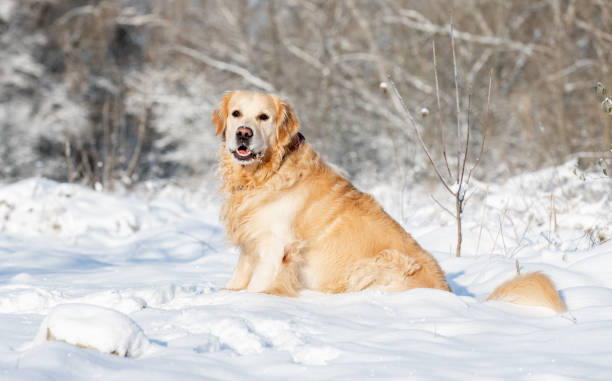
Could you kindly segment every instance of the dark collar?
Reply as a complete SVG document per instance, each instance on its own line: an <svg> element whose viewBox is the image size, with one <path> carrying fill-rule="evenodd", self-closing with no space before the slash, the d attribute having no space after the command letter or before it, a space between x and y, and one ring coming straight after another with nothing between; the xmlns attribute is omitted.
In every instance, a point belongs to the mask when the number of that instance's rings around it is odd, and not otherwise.
<svg viewBox="0 0 612 381"><path fill-rule="evenodd" d="M294 136L293 140L292 138L292 143L289 147L289 151L292 151L290 152L297 150L304 141L305 143L305 139L304 135L299 132Z"/></svg>

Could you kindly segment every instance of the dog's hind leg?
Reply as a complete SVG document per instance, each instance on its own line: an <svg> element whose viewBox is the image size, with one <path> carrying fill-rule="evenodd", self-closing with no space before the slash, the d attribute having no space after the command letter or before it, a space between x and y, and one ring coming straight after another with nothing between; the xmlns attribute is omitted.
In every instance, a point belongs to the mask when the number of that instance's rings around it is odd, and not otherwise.
<svg viewBox="0 0 612 381"><path fill-rule="evenodd" d="M374 257L364 259L355 264L353 271L349 272L347 291L357 291L365 289L374 289L392 292L418 288L435 288L450 291L443 273L431 255L423 251L418 252L414 257L393 249L387 249L380 252Z"/></svg>
<svg viewBox="0 0 612 381"><path fill-rule="evenodd" d="M420 264L414 259L395 250L383 250L373 257L364 259L357 262L352 270L348 275L348 280L347 291L358 291L366 289L375 289L387 291L400 291L419 286L410 287L410 278L421 269Z"/></svg>

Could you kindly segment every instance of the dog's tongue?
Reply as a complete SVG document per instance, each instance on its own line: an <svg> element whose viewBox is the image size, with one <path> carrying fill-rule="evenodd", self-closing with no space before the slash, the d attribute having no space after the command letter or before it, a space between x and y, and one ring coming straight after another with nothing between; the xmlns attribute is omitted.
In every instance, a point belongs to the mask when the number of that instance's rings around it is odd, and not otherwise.
<svg viewBox="0 0 612 381"><path fill-rule="evenodd" d="M244 147L239 147L237 151L241 156L246 156L250 154L250 150L248 148Z"/></svg>

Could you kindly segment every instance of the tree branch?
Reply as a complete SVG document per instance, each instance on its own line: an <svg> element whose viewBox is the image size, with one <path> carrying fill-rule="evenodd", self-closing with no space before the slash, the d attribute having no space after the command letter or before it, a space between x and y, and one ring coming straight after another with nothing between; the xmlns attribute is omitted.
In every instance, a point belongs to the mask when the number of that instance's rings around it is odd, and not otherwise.
<svg viewBox="0 0 612 381"><path fill-rule="evenodd" d="M489 36L477 35L461 31L456 31L455 36L457 39L479 44L503 47L507 49L521 51L530 56L535 52L550 54L554 50L546 46L534 44L526 44L508 39L494 36ZM383 19L384 22L394 24L401 24L412 29L427 33L444 35L448 34L448 27L435 24L428 20L417 12L410 10L401 10L401 16L390 16ZM415 13L421 21L416 21L410 17L415 17Z"/></svg>
<svg viewBox="0 0 612 381"><path fill-rule="evenodd" d="M446 167L448 171L449 178L453 179L449 165L446 151L446 147L445 130L443 126L442 119L442 115L440 99L439 87L438 76L436 52L435 39L433 42L432 40L433 58L434 69L435 87L437 104L439 128L441 132L441 140L443 156Z"/></svg>
<svg viewBox="0 0 612 381"><path fill-rule="evenodd" d="M389 76L389 81L393 89L393 93L400 104L402 108L404 113L408 117L409 123L415 131L419 142L421 146L429 160L436 174L442 183L449 193L455 194L440 173L435 163L432 158L430 153L425 144L413 118L411 114L399 92L393 80Z"/></svg>
<svg viewBox="0 0 612 381"><path fill-rule="evenodd" d="M183 46L171 46L169 50L180 53L219 70L230 72L239 76L249 83L259 88L268 92L275 92L274 86L270 83L253 74L244 68L233 64L220 61L194 49Z"/></svg>
<svg viewBox="0 0 612 381"><path fill-rule="evenodd" d="M483 126L483 133L480 150L479 154L476 160L471 168L468 173L468 177L466 182L468 185L473 171L478 165L480 162L484 149L485 142L488 128L488 124L490 109L490 101L492 82L492 68L490 71L488 91L487 100L487 104L485 118Z"/></svg>

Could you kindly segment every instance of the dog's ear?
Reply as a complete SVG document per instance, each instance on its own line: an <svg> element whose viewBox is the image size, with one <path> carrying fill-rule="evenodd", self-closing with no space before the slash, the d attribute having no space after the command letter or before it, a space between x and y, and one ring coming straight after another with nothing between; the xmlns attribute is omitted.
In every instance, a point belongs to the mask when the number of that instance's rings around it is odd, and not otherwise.
<svg viewBox="0 0 612 381"><path fill-rule="evenodd" d="M212 121L216 129L216 135L220 135L224 131L226 127L226 123L228 115L228 105L231 98L234 92L227 92L223 97L218 108L212 112Z"/></svg>
<svg viewBox="0 0 612 381"><path fill-rule="evenodd" d="M299 121L293 109L289 104L284 101L280 101L280 110L277 116L277 135L279 143L283 145L289 144L293 136L297 133L299 126Z"/></svg>

